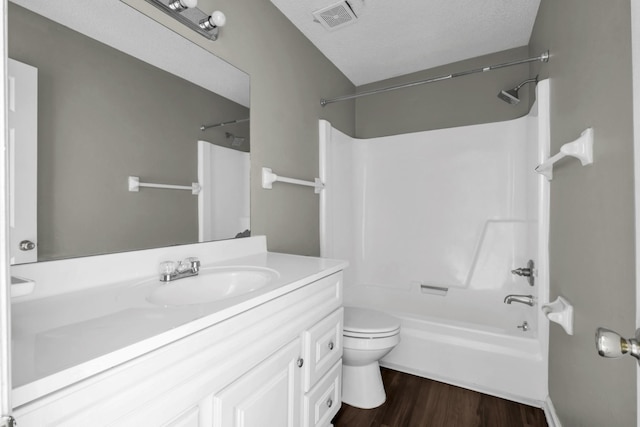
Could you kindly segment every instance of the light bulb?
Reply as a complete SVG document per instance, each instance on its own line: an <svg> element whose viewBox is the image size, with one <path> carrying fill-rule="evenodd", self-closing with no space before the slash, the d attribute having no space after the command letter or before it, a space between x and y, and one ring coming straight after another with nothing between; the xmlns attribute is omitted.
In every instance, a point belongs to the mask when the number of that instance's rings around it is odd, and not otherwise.
<svg viewBox="0 0 640 427"><path fill-rule="evenodd" d="M210 17L209 18L210 23L218 27L222 27L225 25L226 21L226 17L223 12L219 11L214 11Z"/></svg>
<svg viewBox="0 0 640 427"><path fill-rule="evenodd" d="M169 3L169 6L172 10L177 11L181 11L185 10L189 8L195 8L197 5L198 0L174 0Z"/></svg>
<svg viewBox="0 0 640 427"><path fill-rule="evenodd" d="M226 18L224 14L220 11L214 11L208 18L200 22L200 27L205 30L209 31L215 28L224 26L226 22Z"/></svg>

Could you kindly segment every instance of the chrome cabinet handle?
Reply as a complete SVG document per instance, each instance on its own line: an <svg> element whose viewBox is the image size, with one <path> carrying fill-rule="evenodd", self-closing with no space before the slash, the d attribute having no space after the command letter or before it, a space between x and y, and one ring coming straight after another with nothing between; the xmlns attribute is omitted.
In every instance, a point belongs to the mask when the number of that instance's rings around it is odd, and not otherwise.
<svg viewBox="0 0 640 427"><path fill-rule="evenodd" d="M297 365L300 369L303 366L304 362L303 358L299 357L297 361Z"/></svg>
<svg viewBox="0 0 640 427"><path fill-rule="evenodd" d="M330 409L332 406L333 402L331 398L329 398L326 403L326 404Z"/></svg>
<svg viewBox="0 0 640 427"><path fill-rule="evenodd" d="M332 342L331 340L328 344L328 346L329 350L333 350L334 346L333 340Z"/></svg>
<svg viewBox="0 0 640 427"><path fill-rule="evenodd" d="M35 249L36 246L34 242L28 240L24 240L19 243L19 247L21 251L29 251Z"/></svg>
<svg viewBox="0 0 640 427"><path fill-rule="evenodd" d="M636 358L640 364L640 329L637 330L634 338L627 339L623 338L616 332L605 328L599 327L596 332L596 347L599 355L606 358L618 358L628 354Z"/></svg>

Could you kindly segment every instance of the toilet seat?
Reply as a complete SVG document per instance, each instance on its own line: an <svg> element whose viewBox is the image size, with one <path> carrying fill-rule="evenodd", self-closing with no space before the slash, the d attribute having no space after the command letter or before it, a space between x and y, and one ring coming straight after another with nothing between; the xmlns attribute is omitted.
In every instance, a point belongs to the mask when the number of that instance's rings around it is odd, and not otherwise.
<svg viewBox="0 0 640 427"><path fill-rule="evenodd" d="M378 338L384 338L397 335L400 329L400 321L394 317L378 311L354 307L345 307L343 334L346 337L371 339Z"/></svg>
<svg viewBox="0 0 640 427"><path fill-rule="evenodd" d="M395 335L399 334L400 329L399 328L393 331L380 333L360 333L349 331L343 331L343 336L351 338L370 339L378 339L391 337Z"/></svg>

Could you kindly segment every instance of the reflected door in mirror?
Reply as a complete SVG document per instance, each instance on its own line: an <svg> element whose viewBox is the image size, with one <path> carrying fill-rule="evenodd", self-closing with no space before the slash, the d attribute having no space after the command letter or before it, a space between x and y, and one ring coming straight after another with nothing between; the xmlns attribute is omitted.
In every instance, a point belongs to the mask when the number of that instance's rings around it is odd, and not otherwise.
<svg viewBox="0 0 640 427"><path fill-rule="evenodd" d="M250 154L225 147L217 146L205 141L198 141L198 178L203 187L198 197L199 242L249 236L250 232L249 170L250 166Z"/></svg>
<svg viewBox="0 0 640 427"><path fill-rule="evenodd" d="M37 126L37 105L38 95L37 91L38 73L37 68L8 58L8 101L9 137L8 141L9 175L9 190L10 259L11 264L19 264L37 261Z"/></svg>

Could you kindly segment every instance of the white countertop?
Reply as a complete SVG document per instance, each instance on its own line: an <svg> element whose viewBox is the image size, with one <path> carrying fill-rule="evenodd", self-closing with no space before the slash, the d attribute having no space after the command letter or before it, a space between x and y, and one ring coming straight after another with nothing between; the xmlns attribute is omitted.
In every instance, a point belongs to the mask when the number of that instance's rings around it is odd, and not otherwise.
<svg viewBox="0 0 640 427"><path fill-rule="evenodd" d="M201 257L202 269L226 266L264 267L278 271L279 276L263 288L243 295L209 303L174 307L163 307L148 302L146 298L156 283L148 280L158 275L132 279L70 292L12 303L12 343L13 403L16 407L158 348L294 290L308 283L344 269L348 263L342 261L265 252L216 262L209 262Z"/></svg>

